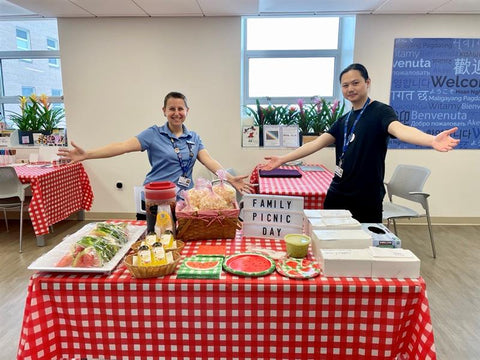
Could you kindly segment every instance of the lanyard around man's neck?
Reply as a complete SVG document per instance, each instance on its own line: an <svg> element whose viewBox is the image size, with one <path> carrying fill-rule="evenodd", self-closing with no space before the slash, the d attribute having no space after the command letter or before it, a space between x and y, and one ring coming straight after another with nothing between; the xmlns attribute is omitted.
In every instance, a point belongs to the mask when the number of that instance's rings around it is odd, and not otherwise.
<svg viewBox="0 0 480 360"><path fill-rule="evenodd" d="M353 140L352 137L354 133L355 128L359 120L366 108L370 102L370 98L367 98L367 99L361 110L357 116L349 132L348 129L348 125L351 114L354 112L353 107L352 109L349 113L344 125L344 139L342 153L340 158L343 159L345 153L351 141Z"/></svg>

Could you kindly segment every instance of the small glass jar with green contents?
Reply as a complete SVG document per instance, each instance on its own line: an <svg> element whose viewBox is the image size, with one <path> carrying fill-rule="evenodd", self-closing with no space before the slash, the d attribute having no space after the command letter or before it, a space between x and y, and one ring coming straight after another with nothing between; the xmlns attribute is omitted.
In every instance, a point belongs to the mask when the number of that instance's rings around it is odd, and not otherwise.
<svg viewBox="0 0 480 360"><path fill-rule="evenodd" d="M284 238L286 245L286 251L288 256L296 258L303 258L307 256L309 246L311 241L310 237L304 234L287 234Z"/></svg>

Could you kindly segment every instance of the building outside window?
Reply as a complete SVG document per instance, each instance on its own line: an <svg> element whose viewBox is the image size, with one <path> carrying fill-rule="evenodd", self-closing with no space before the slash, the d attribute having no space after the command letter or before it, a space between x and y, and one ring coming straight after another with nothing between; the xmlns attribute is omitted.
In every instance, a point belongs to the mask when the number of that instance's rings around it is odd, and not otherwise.
<svg viewBox="0 0 480 360"><path fill-rule="evenodd" d="M58 50L58 40L50 38L47 38L47 49L50 50ZM59 65L59 59L55 58L49 58L48 61L49 65L52 66L58 67Z"/></svg>
<svg viewBox="0 0 480 360"><path fill-rule="evenodd" d="M0 20L0 119L5 119L8 128L14 128L13 124L9 120L9 112L20 112L19 101L19 96L28 96L32 93L39 95L43 93L49 96L49 102L56 107L63 107L63 87L62 82L57 23L56 19L42 19L22 20ZM61 126L65 126L65 120Z"/></svg>
<svg viewBox="0 0 480 360"><path fill-rule="evenodd" d="M17 49L20 50L29 50L31 49L29 32L30 31L18 28L16 30L16 39Z"/></svg>

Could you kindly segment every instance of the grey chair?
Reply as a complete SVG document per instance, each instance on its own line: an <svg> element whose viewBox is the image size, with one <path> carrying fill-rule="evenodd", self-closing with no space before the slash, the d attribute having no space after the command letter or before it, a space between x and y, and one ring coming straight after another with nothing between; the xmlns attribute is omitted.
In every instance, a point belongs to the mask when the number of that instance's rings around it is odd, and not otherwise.
<svg viewBox="0 0 480 360"><path fill-rule="evenodd" d="M385 183L389 202L388 200L383 203L383 219L387 221L387 225L390 226L390 222L393 222L395 235L397 234L396 219L405 218L409 219L412 218L426 217L433 255L436 259L436 252L430 217L428 201L429 194L423 191L424 185L431 172L428 168L411 165L398 165L395 169L390 181ZM420 213L413 209L393 202L394 197L401 198L413 202L418 203L424 208L424 213Z"/></svg>
<svg viewBox="0 0 480 360"><path fill-rule="evenodd" d="M15 170L13 167L0 167L0 208L3 212L6 226L8 232L7 210L11 210L20 209L20 231L19 240L20 252L22 252L22 243L23 221L23 212L25 200L26 200L25 191L31 185L21 183Z"/></svg>

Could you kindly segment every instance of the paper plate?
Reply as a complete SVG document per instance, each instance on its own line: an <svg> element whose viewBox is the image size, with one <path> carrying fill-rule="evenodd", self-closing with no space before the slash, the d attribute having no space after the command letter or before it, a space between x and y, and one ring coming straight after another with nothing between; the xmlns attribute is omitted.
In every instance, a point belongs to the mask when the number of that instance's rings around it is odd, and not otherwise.
<svg viewBox="0 0 480 360"><path fill-rule="evenodd" d="M321 274L321 269L319 264L315 261L307 259L300 259L288 257L283 259L278 260L276 266L276 270L283 276L292 278L297 279L303 279L315 277Z"/></svg>
<svg viewBox="0 0 480 360"><path fill-rule="evenodd" d="M263 276L267 275L271 273L275 270L275 263L272 259L267 256L261 254L251 253L242 253L233 255L227 257L223 265L224 270L233 274L237 275L255 277Z"/></svg>

